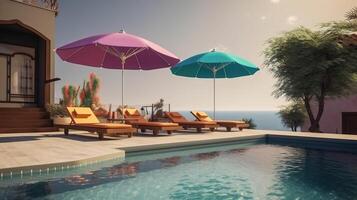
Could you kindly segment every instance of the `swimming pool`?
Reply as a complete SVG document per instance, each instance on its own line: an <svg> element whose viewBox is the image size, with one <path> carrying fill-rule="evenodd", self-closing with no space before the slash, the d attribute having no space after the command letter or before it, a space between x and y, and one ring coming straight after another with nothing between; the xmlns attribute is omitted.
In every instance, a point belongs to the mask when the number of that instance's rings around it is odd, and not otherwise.
<svg viewBox="0 0 357 200"><path fill-rule="evenodd" d="M311 199L316 200L321 199L325 200L334 199L357 199L357 154L351 153L277 144L266 144L265 140L250 140L244 142L197 148L183 148L174 150L156 151L129 154L124 161L92 169L85 168L77 169L71 175L58 173L54 176L49 175L35 176L29 179L23 179L15 178L11 180L2 180L0 187L0 199L131 199L248 199Z"/></svg>

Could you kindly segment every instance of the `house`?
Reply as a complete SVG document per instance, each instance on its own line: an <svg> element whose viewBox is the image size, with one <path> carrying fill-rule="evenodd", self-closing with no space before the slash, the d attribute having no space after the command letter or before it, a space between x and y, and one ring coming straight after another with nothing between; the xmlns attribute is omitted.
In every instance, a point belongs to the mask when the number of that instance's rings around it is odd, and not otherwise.
<svg viewBox="0 0 357 200"><path fill-rule="evenodd" d="M357 95L349 95L351 96L336 98L327 98L325 102L324 112L320 121L320 131L328 133L342 133L357 134ZM354 33L347 34L342 38L341 42L345 45L354 46L357 48L357 32L352 32ZM312 111L316 116L317 111L317 107L318 107L316 103L312 102ZM307 121L302 128L302 131L308 131L310 124L308 120Z"/></svg>
<svg viewBox="0 0 357 200"><path fill-rule="evenodd" d="M320 131L327 133L344 133L357 134L357 95L351 95L351 96L335 98L327 98L325 102L324 112L320 121ZM306 122L303 126L301 130L304 131L308 131L310 124L309 120L306 120ZM317 106L316 102L312 102L311 106L314 114L316 115L318 106Z"/></svg>
<svg viewBox="0 0 357 200"><path fill-rule="evenodd" d="M46 104L53 102L54 94L53 84L50 83L54 75L54 54L53 49L55 45L55 30L56 4L44 3L44 1L28 0L1 0L0 3L0 132L39 131L53 130L52 123L44 108ZM55 3L58 1L50 1L49 2Z"/></svg>

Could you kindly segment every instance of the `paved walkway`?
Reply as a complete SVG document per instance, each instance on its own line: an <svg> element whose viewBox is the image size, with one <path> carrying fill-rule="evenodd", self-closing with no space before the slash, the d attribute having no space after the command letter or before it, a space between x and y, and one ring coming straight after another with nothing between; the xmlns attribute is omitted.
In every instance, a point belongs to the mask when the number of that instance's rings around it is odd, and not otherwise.
<svg viewBox="0 0 357 200"><path fill-rule="evenodd" d="M116 158L125 156L125 152L138 151L161 148L174 147L197 144L203 144L238 140L246 138L263 138L269 135L282 137L319 138L357 141L357 135L327 134L303 133L296 133L280 131L252 130L246 130L238 132L225 132L221 131L202 133L195 133L189 132L175 133L171 136L164 135L155 137L151 136L136 136L129 138L124 136L117 138L107 138L104 140L98 140L96 135L87 134L83 132L73 132L68 136L64 136L62 132L48 133L24 133L0 134L0 173L18 172L21 170L53 168L68 165L77 165L81 163L88 163L103 160Z"/></svg>

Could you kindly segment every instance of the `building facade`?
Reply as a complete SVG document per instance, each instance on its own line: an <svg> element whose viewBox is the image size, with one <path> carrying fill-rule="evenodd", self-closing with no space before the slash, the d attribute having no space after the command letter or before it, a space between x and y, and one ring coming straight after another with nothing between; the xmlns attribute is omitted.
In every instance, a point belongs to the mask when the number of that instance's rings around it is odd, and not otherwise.
<svg viewBox="0 0 357 200"><path fill-rule="evenodd" d="M353 95L346 97L334 98L330 98L326 99L325 104L324 112L320 121L320 131L327 133L342 133L357 134L357 95ZM309 125L310 127L310 123L308 119L302 128L302 131L308 131ZM316 103L312 102L312 110L316 117L317 109L318 107Z"/></svg>
<svg viewBox="0 0 357 200"><path fill-rule="evenodd" d="M55 46L55 24L56 10L47 8L42 4L36 1L2 0L0 2L0 107L43 107L48 103L53 102L54 94L53 87L50 82L54 75L54 51L52 50Z"/></svg>

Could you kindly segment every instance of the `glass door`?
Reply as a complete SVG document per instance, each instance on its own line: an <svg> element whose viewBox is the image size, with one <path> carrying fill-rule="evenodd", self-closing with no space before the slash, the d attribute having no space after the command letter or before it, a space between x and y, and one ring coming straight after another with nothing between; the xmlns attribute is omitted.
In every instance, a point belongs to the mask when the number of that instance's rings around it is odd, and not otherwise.
<svg viewBox="0 0 357 200"><path fill-rule="evenodd" d="M21 105L26 104L34 104L38 101L36 99L35 68L35 49L30 47L21 46L8 44L0 43L0 103L20 103Z"/></svg>
<svg viewBox="0 0 357 200"><path fill-rule="evenodd" d="M7 73L8 63L7 61L8 57L4 55L0 55L0 102L4 102L7 101L7 97L8 91L7 92L8 81L8 77L7 79L8 74Z"/></svg>
<svg viewBox="0 0 357 200"><path fill-rule="evenodd" d="M13 54L11 58L10 77L10 101L12 102L35 103L35 71L34 62L33 58L29 55L21 53Z"/></svg>

